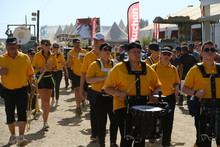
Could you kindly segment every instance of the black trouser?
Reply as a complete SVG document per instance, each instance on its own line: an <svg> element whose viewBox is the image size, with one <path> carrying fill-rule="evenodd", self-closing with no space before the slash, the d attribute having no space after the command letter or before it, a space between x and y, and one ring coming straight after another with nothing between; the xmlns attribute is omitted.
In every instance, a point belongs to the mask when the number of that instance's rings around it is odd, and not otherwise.
<svg viewBox="0 0 220 147"><path fill-rule="evenodd" d="M92 133L91 137L97 137L98 133L97 128L97 121L96 106L96 100L94 92L89 87L87 90L87 99L89 100L90 106L90 116L91 132Z"/></svg>
<svg viewBox="0 0 220 147"><path fill-rule="evenodd" d="M25 123L26 119L27 103L28 99L27 86L13 90L8 89L4 88L3 89L3 96L5 103L5 109L7 120L7 124L11 124L11 123L15 122L15 108L17 108L18 121L24 121Z"/></svg>
<svg viewBox="0 0 220 147"><path fill-rule="evenodd" d="M109 96L107 97L103 97L100 93L98 96L97 94L96 107L97 112L98 128L98 135L99 139L100 147L104 147L105 145L106 127L107 119L107 115L109 116L110 124L110 142L112 143L116 143L117 138L117 134L118 126L115 114L113 112L113 98Z"/></svg>
<svg viewBox="0 0 220 147"><path fill-rule="evenodd" d="M210 139L204 138L204 141L201 137L201 134L207 134L206 130L207 131L212 131L209 129L207 129L207 121L210 120L211 113L205 114L203 111L202 114L198 116L195 116L195 124L194 122L196 129L196 138L197 136L196 145L199 147L211 147L212 141L208 140ZM220 139L219 137L216 141L216 144L219 145L220 145ZM210 105L210 101L212 100L207 100L208 103L204 104L206 105ZM219 109L220 103L219 101L215 102L219 104L216 105ZM214 124L212 124L208 127L213 127L212 125ZM210 109L214 107L210 106L209 106ZM201 100L202 101L205 99ZM214 116L217 117L219 116ZM220 131L219 129L218 132Z"/></svg>
<svg viewBox="0 0 220 147"><path fill-rule="evenodd" d="M53 72L52 76L53 74L53 76L55 87L55 96L57 97L55 97L57 101L59 99L59 95L60 85L62 78L62 70L60 70L56 72ZM54 90L53 88L52 96L54 99Z"/></svg>
<svg viewBox="0 0 220 147"><path fill-rule="evenodd" d="M118 109L114 111L116 115L118 123L121 136L121 138L120 147L131 147L133 142L132 140L126 140L125 137L125 120L127 120L127 122L131 122L131 118L129 117L127 117L127 108L121 108L123 109ZM145 147L145 140L143 140L139 143L135 143L135 141L133 145L135 147Z"/></svg>
<svg viewBox="0 0 220 147"><path fill-rule="evenodd" d="M165 115L163 119L163 130L162 145L165 146L167 145L168 146L170 145L171 137L173 126L174 115L176 100L175 94L171 94L173 95L166 96L167 103L169 104L170 111L167 113Z"/></svg>

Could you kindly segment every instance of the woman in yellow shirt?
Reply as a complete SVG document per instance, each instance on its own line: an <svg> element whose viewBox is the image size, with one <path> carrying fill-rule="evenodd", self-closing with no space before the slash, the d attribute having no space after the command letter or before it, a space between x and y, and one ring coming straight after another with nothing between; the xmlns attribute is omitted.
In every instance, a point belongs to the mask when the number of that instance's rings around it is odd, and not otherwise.
<svg viewBox="0 0 220 147"><path fill-rule="evenodd" d="M170 112L165 114L163 124L163 130L162 145L165 146L163 147L170 146L171 136L173 123L175 107L176 99L175 93L176 95L179 93L179 89L178 85L180 82L180 81L178 73L177 68L170 63L170 59L172 54L172 51L169 47L165 47L161 49L160 56L160 61L157 63L152 65L152 67L155 71L157 74L160 81L162 85L161 86L162 94L166 96L166 101L168 102L170 110L172 110Z"/></svg>
<svg viewBox="0 0 220 147"><path fill-rule="evenodd" d="M32 64L34 68L37 78L39 78L41 74L42 75L43 75L42 79L39 81L38 85L39 93L41 100L41 106L44 113L43 114L43 119L44 123L43 125L43 129L47 130L49 127L48 122L47 124L49 112L50 106L50 99L54 86L54 82L52 76L52 71L56 71L57 69L57 64L58 66L57 60L53 53L50 51L50 47L51 45L49 40L44 39L44 40L41 41L41 45L43 49L37 53L34 57Z"/></svg>
<svg viewBox="0 0 220 147"><path fill-rule="evenodd" d="M51 105L52 107L55 102L54 98L54 94L55 96L56 102L56 106L58 106L59 95L60 85L62 78L62 69L63 69L67 72L63 72L67 74L64 76L68 77L68 73L66 63L64 59L64 55L60 52L59 48L59 44L55 43L53 43L52 47L52 51L57 59L58 64L57 71L53 72L53 78L55 83L55 95L54 93L54 88L52 94L52 100Z"/></svg>
<svg viewBox="0 0 220 147"><path fill-rule="evenodd" d="M92 93L96 100L96 109L98 124L98 135L100 147L105 147L105 140L106 130L107 116L108 114L110 121L110 138L111 146L116 146L117 132L118 127L115 114L113 112L113 97L109 95L105 94L105 96L102 92L104 83L108 75L108 73L114 65L114 61L110 59L111 51L112 47L107 43L103 43L102 45L101 43L100 50L101 58L95 61L90 65L86 75L86 80L87 82L92 84Z"/></svg>

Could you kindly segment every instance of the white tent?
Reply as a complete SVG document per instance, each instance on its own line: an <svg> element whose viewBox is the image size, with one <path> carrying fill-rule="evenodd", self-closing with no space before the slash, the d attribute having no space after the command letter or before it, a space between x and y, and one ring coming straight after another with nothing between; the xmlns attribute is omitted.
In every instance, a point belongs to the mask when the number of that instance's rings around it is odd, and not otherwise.
<svg viewBox="0 0 220 147"><path fill-rule="evenodd" d="M54 35L53 40L56 40L56 36L62 33L63 31L61 26L59 24L59 26L55 34Z"/></svg>
<svg viewBox="0 0 220 147"><path fill-rule="evenodd" d="M116 23L115 21L112 26L108 29L109 30L105 32L104 37L105 35L105 40L108 42L127 42L128 40L128 36Z"/></svg>
<svg viewBox="0 0 220 147"><path fill-rule="evenodd" d="M66 25L62 33L63 34L68 34L69 27L70 26Z"/></svg>
<svg viewBox="0 0 220 147"><path fill-rule="evenodd" d="M126 28L122 19L121 19L118 26L123 30L127 29Z"/></svg>

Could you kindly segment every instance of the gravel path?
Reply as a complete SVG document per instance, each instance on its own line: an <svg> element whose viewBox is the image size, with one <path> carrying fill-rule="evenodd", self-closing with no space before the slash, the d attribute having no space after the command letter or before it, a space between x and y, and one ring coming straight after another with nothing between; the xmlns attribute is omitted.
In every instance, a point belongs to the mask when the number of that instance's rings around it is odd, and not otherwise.
<svg viewBox="0 0 220 147"><path fill-rule="evenodd" d="M61 84L60 97L59 107L52 107L50 111L48 124L49 123L50 127L49 131L45 132L41 130L42 126L43 126L42 117L37 120L33 120L31 123L31 127L30 131L26 133L25 137L26 137L29 143L26 147L98 147L98 144L90 142L90 136L91 128L90 130L89 112L89 108L83 108L83 113L81 117L77 117L74 112L76 107L74 96L74 94L69 87L67 90L64 87L64 79ZM193 117L188 115L188 111L186 105L182 107L176 107L174 125L172 137L172 147L192 147L195 141L195 131ZM3 99L0 98L0 146L7 147L7 143L10 135L7 127L5 124L5 116ZM158 139L154 146L155 147L161 147L161 141L162 140ZM109 130L106 137L106 146L109 147ZM118 139L117 143L119 144L120 136L118 132ZM16 146L15 144L11 147ZM146 142L146 147L148 144Z"/></svg>

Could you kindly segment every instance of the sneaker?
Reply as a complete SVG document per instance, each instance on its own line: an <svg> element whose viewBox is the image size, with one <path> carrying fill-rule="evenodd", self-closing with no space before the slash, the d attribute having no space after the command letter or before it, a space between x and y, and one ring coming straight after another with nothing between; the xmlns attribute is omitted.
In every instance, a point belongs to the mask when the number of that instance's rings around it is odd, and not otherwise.
<svg viewBox="0 0 220 147"><path fill-rule="evenodd" d="M43 130L48 131L49 127L49 125L46 121L46 123L44 123Z"/></svg>
<svg viewBox="0 0 220 147"><path fill-rule="evenodd" d="M58 106L58 101L57 99L55 106Z"/></svg>
<svg viewBox="0 0 220 147"><path fill-rule="evenodd" d="M82 100L82 106L85 107L87 106L86 100Z"/></svg>
<svg viewBox="0 0 220 147"><path fill-rule="evenodd" d="M12 145L17 143L17 137L15 135L11 135L9 140L8 145Z"/></svg>
<svg viewBox="0 0 220 147"><path fill-rule="evenodd" d="M51 108L55 103L55 101L53 99L51 102Z"/></svg>
<svg viewBox="0 0 220 147"><path fill-rule="evenodd" d="M18 141L17 146L18 146L22 147L27 145L28 143L28 142L24 137L23 135L22 135L18 137Z"/></svg>
<svg viewBox="0 0 220 147"><path fill-rule="evenodd" d="M76 107L75 113L77 114L75 115L81 116L82 113L81 108L82 107Z"/></svg>

